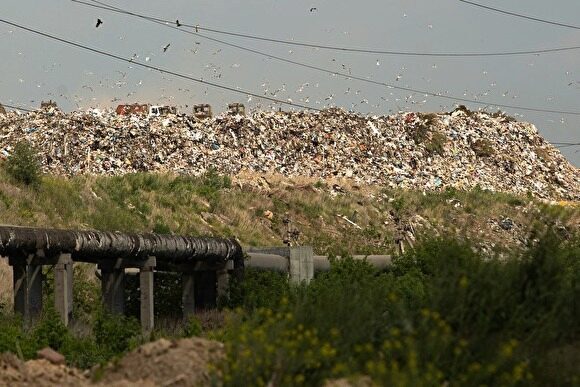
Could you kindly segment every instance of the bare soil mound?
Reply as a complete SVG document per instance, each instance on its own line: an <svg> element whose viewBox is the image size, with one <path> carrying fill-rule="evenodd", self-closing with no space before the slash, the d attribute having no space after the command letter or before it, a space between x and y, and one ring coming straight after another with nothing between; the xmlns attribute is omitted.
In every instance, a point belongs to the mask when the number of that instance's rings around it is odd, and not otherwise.
<svg viewBox="0 0 580 387"><path fill-rule="evenodd" d="M20 387L37 386L105 386L128 387L137 386L141 387L158 386L195 386L210 385L212 380L211 364L221 361L225 356L223 344L221 343L200 338L192 338L173 341L162 339L144 345L131 352L121 359L101 369L94 371L93 377L87 372L61 365L53 364L45 359L22 361L12 354L0 354L0 386Z"/></svg>
<svg viewBox="0 0 580 387"><path fill-rule="evenodd" d="M62 365L55 365L44 359L34 360L23 362L14 355L6 353L7 354L0 354L0 386L12 386L16 387L25 386L72 386L87 386L89 381L82 371Z"/></svg>
<svg viewBox="0 0 580 387"><path fill-rule="evenodd" d="M116 363L108 366L104 369L104 376L99 382L104 385L108 385L118 382L139 382L142 386L145 381L157 386L191 386L210 385L212 377L210 364L218 363L225 356L223 343L221 343L200 338L192 338L173 341L163 339L143 345L127 355Z"/></svg>

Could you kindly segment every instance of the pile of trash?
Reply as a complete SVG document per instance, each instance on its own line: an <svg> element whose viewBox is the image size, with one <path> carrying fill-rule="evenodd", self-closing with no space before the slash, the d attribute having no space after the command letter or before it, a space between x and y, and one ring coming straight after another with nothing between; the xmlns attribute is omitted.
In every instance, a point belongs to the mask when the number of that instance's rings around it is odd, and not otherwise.
<svg viewBox="0 0 580 387"><path fill-rule="evenodd" d="M53 107L24 114L10 112L0 115L0 157L7 157L17 142L25 138L39 150L44 171L55 175L96 174L123 174L142 171L171 172L199 175L210 169L233 176L243 172L269 173L320 178L349 178L358 183L421 190L438 190L450 187L467 190L477 186L483 189L521 194L529 193L540 198L576 201L580 199L580 170L571 165L556 148L541 137L534 125L517 121L500 113L473 112L461 107L449 113L403 113L387 116L365 116L334 108L318 112L288 112L256 111L247 116L224 113L213 118L203 119L177 114L154 117L135 115L118 115L113 111L91 110L66 114Z"/></svg>

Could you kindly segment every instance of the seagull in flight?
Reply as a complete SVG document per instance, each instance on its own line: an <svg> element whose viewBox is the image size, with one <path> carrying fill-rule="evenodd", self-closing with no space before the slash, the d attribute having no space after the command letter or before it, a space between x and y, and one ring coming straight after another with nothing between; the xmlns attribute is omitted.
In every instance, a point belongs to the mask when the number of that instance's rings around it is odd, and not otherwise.
<svg viewBox="0 0 580 387"><path fill-rule="evenodd" d="M96 24L95 28L96 27L97 28L102 24L103 24L102 20L99 18L98 17Z"/></svg>
<svg viewBox="0 0 580 387"><path fill-rule="evenodd" d="M317 10L317 8L316 7L312 7L311 9L310 7L310 12L318 11Z"/></svg>

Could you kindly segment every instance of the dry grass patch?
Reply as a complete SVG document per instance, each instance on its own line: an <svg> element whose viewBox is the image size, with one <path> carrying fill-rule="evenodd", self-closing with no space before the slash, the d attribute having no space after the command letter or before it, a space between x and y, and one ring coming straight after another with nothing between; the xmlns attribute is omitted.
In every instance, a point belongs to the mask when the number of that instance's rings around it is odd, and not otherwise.
<svg viewBox="0 0 580 387"><path fill-rule="evenodd" d="M1 310L3 305L9 311L12 307L13 301L13 281L12 270L8 264L8 260L0 257L0 308Z"/></svg>

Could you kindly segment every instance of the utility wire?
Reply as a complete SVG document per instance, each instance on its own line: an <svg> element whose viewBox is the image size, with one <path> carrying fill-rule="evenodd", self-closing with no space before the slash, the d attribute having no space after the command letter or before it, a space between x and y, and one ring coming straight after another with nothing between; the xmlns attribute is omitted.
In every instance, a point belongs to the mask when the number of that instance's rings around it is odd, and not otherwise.
<svg viewBox="0 0 580 387"><path fill-rule="evenodd" d="M145 64L131 59L127 59L118 55L67 40L48 33L37 30L15 23L0 18L0 22L41 36L88 51L114 59L143 67L149 69L154 70L177 77L221 89L230 91L239 94L248 95L259 98L286 105L317 111L321 111L322 110L304 105L278 99L243 90L196 78L173 71L158 67Z"/></svg>
<svg viewBox="0 0 580 387"><path fill-rule="evenodd" d="M551 53L574 50L580 49L580 46L576 46L542 49L517 51L495 52L473 52L469 53L451 52L432 53L424 52L400 51L377 49L368 49L333 46L314 43L298 42L290 40L285 40L223 30L179 22L180 26L191 28L197 32L202 31L269 42L297 46L320 49L356 53L379 54L387 55L410 56L443 57L475 57L498 56L530 55L532 54ZM91 0L94 4L79 0L70 0L73 2L100 9L106 9L110 10L115 9L120 10L97 0ZM124 13L164 23L176 24L175 21L134 13L129 11L123 10Z"/></svg>
<svg viewBox="0 0 580 387"><path fill-rule="evenodd" d="M198 33L182 29L173 25L173 22L160 21L160 19L134 13L117 7L111 6L99 1L91 0L103 5L99 8L140 18L172 29L232 47L277 60L299 66L323 72L332 75L339 76L389 88L410 92L451 100L457 102L464 102L488 106L492 106L529 111L571 115L580 115L580 112L556 110L536 108L515 105L503 104L486 101L451 96L424 90L420 90L407 87L398 86L379 81L375 81L364 77L341 72L328 69L292 60L224 41L206 36ZM78 0L71 1L92 5Z"/></svg>
<svg viewBox="0 0 580 387"><path fill-rule="evenodd" d="M529 16L492 7L466 0L457 0L466 4L485 9L504 14L516 17L538 22L557 26L569 28L580 30L580 26L566 24Z"/></svg>
<svg viewBox="0 0 580 387"><path fill-rule="evenodd" d="M14 106L2 103L0 103L0 106L6 107L17 110L21 110L27 112L31 112L34 111L26 108Z"/></svg>
<svg viewBox="0 0 580 387"><path fill-rule="evenodd" d="M557 148L565 148L569 147L580 146L580 143L562 143L555 142L551 143L553 145Z"/></svg>

